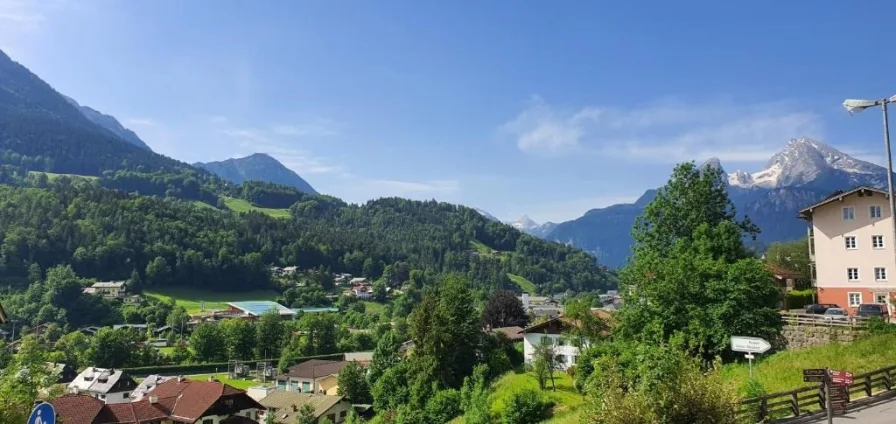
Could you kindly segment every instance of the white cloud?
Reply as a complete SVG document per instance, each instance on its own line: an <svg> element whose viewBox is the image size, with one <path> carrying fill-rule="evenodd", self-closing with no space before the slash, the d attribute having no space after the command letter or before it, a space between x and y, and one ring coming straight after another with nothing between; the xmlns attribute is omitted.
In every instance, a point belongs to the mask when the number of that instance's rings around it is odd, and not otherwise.
<svg viewBox="0 0 896 424"><path fill-rule="evenodd" d="M515 119L501 126L502 133L511 136L522 151L532 154L586 153L641 162L667 163L703 159L714 156L724 160L747 161L764 161L780 148L781 144L791 138L803 136L819 137L823 131L820 119L815 113L801 112L788 102L780 102L749 105L718 101L692 104L666 100L634 108L592 107L566 109L549 105L536 96Z"/></svg>
<svg viewBox="0 0 896 424"><path fill-rule="evenodd" d="M418 194L434 195L437 194L450 194L460 191L460 182L456 180L405 181L393 180L374 179L363 182L363 183L377 192L386 194L380 194L381 197L394 196L402 196Z"/></svg>

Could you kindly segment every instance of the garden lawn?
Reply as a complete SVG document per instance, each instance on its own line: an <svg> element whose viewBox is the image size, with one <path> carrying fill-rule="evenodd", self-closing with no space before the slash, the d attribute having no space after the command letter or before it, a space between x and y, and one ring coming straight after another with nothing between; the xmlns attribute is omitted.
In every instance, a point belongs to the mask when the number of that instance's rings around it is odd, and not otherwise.
<svg viewBox="0 0 896 424"><path fill-rule="evenodd" d="M190 375L184 376L188 379L196 381L208 381L210 377L214 377L219 381L239 389L245 390L251 387L260 385L263 383L254 380L234 379L228 378L228 373L224 372L223 373Z"/></svg>
<svg viewBox="0 0 896 424"><path fill-rule="evenodd" d="M850 344L835 344L789 352L782 352L763 358L763 355L757 355L759 361L754 363L754 376L764 387L768 393L783 392L810 385L802 381L802 370L812 368L827 368L850 371L854 374L864 373L896 364L896 334L884 334L864 337ZM744 362L722 366L722 375L728 380L734 381L742 395L745 384L749 379L748 363Z"/></svg>
<svg viewBox="0 0 896 424"><path fill-rule="evenodd" d="M541 392L544 398L554 403L552 417L545 422L555 424L566 424L579 423L585 398L574 388L572 378L562 372L555 373L556 391L551 390L550 380L548 384L547 389ZM527 372L513 371L504 375L495 381L491 388L490 402L493 414L500 416L504 409L506 403L514 392L526 389L540 390L534 374Z"/></svg>
<svg viewBox="0 0 896 424"><path fill-rule="evenodd" d="M189 314L202 312L201 306L201 302L205 300L205 311L227 309L226 302L260 300L273 300L277 297L278 293L272 290L258 290L243 292L223 292L181 287L156 287L151 290L144 290L144 295L164 301L173 299L177 305L183 306Z"/></svg>

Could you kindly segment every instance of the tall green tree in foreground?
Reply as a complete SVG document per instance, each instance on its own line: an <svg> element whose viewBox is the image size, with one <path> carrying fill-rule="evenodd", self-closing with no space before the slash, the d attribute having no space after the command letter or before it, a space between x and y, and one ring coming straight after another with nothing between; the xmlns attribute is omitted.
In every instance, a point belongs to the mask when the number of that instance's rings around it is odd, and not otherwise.
<svg viewBox="0 0 896 424"><path fill-rule="evenodd" d="M756 235L759 231L748 219L738 220L733 206L728 197L721 169L710 167L698 168L692 163L684 163L676 167L668 183L664 186L638 219L633 229L635 244L632 258L621 274L624 304L617 315L618 323L616 334L626 339L658 343L673 340L707 359L720 355L728 355L729 338L733 335L758 336L773 340L779 336L781 323L776 310L779 293L773 278L751 251L744 246L743 238Z"/></svg>

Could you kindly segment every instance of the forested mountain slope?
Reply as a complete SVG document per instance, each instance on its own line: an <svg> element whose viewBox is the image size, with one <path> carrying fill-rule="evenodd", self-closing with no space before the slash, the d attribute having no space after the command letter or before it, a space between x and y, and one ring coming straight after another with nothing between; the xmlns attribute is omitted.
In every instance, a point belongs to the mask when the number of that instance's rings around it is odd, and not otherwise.
<svg viewBox="0 0 896 424"><path fill-rule="evenodd" d="M324 197L309 197L291 207L293 219L277 219L258 213L239 214L199 207L187 202L138 196L105 189L87 180L16 178L7 166L0 181L19 186L0 186L0 282L21 286L28 283L29 269L34 263L42 269L65 263L71 264L80 276L102 279L127 279L135 269L146 284L193 286L226 290L252 289L267 285L269 264L296 265L303 269L314 268L379 278L390 264L394 274L406 274L415 268L433 275L450 272L466 272L482 288L510 287L506 273L522 275L537 285L539 292L579 291L611 288L614 278L583 251L525 235L505 225L489 221L473 209L434 201L424 202L385 198L359 206ZM474 239L504 253L496 257L474 254L471 249ZM407 281L407 275L396 275L398 281Z"/></svg>

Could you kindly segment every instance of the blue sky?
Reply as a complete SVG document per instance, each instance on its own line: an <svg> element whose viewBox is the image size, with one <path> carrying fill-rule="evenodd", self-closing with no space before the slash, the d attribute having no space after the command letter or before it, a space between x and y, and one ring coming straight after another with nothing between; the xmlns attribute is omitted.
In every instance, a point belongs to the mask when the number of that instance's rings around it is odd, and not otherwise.
<svg viewBox="0 0 896 424"><path fill-rule="evenodd" d="M893 1L629 1L485 1L171 1L42 1L0 0L0 47L63 93L117 118L140 135L155 151L188 162L218 160L260 152L270 153L304 177L318 190L355 202L383 196L431 198L480 207L505 220L527 213L536 221L574 219L589 209L635 199L646 189L663 184L675 162L719 156L725 169L756 171L792 137L811 136L864 159L882 163L881 116L870 112L850 117L839 105L845 97L883 97L896 93L896 56L887 53L896 31L891 27L896 5Z"/></svg>

